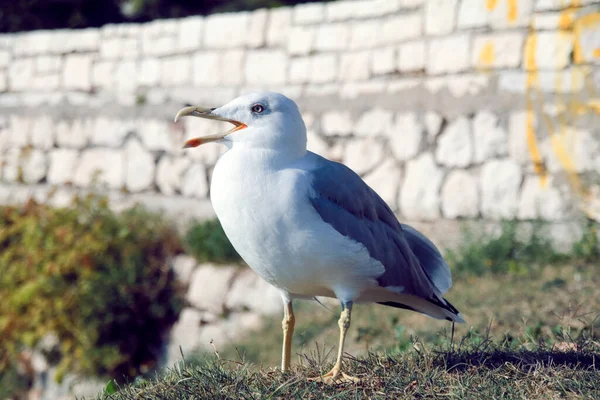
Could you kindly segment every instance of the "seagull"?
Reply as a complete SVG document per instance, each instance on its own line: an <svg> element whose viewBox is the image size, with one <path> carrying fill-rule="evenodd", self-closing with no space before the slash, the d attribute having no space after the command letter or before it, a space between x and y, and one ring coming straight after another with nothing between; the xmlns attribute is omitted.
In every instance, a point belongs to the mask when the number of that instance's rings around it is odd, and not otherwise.
<svg viewBox="0 0 600 400"><path fill-rule="evenodd" d="M317 299L318 296L336 298L341 303L341 314L339 320L340 336L336 363L328 374L310 379L330 383L342 381L356 382L360 379L345 374L342 367L345 340L350 326L353 303L371 302L421 313L434 318L457 322L464 322L458 310L442 297L452 286L450 269L435 245L424 235L408 225L400 223L391 209L357 174L343 164L331 161L307 150L307 131L298 106L282 94L271 92L255 92L237 98L219 108L185 107L176 114L175 121L184 116L191 116L231 123L233 127L227 132L189 139L183 148L191 148L212 142L224 144L227 148L214 167L210 189L211 203L230 242L246 263L261 277L279 290L284 304L282 362L281 367L284 372L289 370L292 339L295 322L292 304L293 299Z"/></svg>

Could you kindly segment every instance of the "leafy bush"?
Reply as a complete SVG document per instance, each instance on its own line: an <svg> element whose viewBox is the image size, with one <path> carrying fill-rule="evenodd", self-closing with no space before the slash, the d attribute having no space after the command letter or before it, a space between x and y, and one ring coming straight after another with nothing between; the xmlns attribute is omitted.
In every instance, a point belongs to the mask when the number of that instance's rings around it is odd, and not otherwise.
<svg viewBox="0 0 600 400"><path fill-rule="evenodd" d="M470 230L464 230L462 244L455 250L449 250L446 255L453 273L460 274L482 275L489 272L494 273L520 273L530 270L533 266L551 264L567 260L567 255L556 252L544 229L542 224L533 224L531 235L525 240L519 237L519 225L513 221L504 221L501 227L501 232L500 236L483 235L479 232L474 232Z"/></svg>
<svg viewBox="0 0 600 400"><path fill-rule="evenodd" d="M184 239L186 250L200 262L211 261L209 262L223 263L240 262L241 258L232 246L223 229L218 219L214 219L194 224L187 232Z"/></svg>
<svg viewBox="0 0 600 400"><path fill-rule="evenodd" d="M593 263L600 263L600 246L599 225L596 221L589 219L585 226L584 232L580 240L573 245L573 256L584 262Z"/></svg>
<svg viewBox="0 0 600 400"><path fill-rule="evenodd" d="M181 250L177 235L162 219L139 208L134 208L117 215L109 209L106 199L89 196L77 199L73 208L54 209L30 201L23 207L0 207L0 317L0 373L8 371L18 354L26 347L32 347L49 334L55 335L59 340L58 379L67 371L98 375L109 374L116 377L136 375L154 363L161 347L163 333L175 320L182 305L174 279L166 260Z"/></svg>

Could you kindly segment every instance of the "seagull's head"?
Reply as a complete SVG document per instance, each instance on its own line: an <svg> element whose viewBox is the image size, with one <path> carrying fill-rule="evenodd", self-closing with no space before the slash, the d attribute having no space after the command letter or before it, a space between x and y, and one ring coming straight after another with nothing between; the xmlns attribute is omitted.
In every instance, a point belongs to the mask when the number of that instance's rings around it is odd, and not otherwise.
<svg viewBox="0 0 600 400"><path fill-rule="evenodd" d="M294 153L300 155L306 153L306 128L297 105L291 100L282 94L271 92L256 92L239 97L218 108L208 108L192 106L181 109L176 116L174 121L183 116L191 116L228 122L233 124L233 128L225 132L191 139L185 143L184 148L196 147L205 143L214 142L224 143L230 147L238 146L243 147L260 148Z"/></svg>

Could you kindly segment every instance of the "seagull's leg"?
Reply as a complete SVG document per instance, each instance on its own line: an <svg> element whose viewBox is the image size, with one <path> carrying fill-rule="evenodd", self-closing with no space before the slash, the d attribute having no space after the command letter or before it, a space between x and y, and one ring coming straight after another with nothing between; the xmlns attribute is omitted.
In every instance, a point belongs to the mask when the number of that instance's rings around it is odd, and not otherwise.
<svg viewBox="0 0 600 400"><path fill-rule="evenodd" d="M289 371L290 366L290 362L292 339L295 323L295 317L293 312L292 301L287 301L284 306L284 318L282 322L283 336L282 361L282 365L281 367L283 372Z"/></svg>
<svg viewBox="0 0 600 400"><path fill-rule="evenodd" d="M355 382L359 382L360 378L353 377L346 374L342 371L342 360L344 349L344 345L347 333L351 323L352 301L342 303L342 312L338 321L338 324L340 328L340 338L336 363L330 372L321 377L311 378L308 380L315 381L322 381L331 384L337 381Z"/></svg>

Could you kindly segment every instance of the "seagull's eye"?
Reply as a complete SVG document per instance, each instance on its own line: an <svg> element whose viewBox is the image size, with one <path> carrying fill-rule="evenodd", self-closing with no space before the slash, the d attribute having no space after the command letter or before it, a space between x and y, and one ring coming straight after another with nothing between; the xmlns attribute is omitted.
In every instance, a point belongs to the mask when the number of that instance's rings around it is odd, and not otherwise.
<svg viewBox="0 0 600 400"><path fill-rule="evenodd" d="M263 112L265 108L264 107L263 105L259 104L254 104L251 109L253 113L259 114Z"/></svg>

